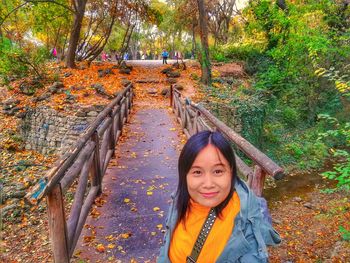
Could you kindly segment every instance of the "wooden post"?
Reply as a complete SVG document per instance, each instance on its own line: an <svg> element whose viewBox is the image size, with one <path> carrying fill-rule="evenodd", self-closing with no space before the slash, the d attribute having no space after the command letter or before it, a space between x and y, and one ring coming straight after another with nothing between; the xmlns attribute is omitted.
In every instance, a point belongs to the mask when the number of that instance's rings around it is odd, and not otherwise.
<svg viewBox="0 0 350 263"><path fill-rule="evenodd" d="M92 139L94 140L96 144L94 153L92 169L92 184L93 186L97 186L99 187L98 194L101 194L102 192L102 168L100 162L99 143L99 137L97 131L93 134L93 135Z"/></svg>
<svg viewBox="0 0 350 263"><path fill-rule="evenodd" d="M170 107L173 107L173 85L170 85Z"/></svg>
<svg viewBox="0 0 350 263"><path fill-rule="evenodd" d="M115 151L116 141L115 142L116 137L115 124L114 125L115 119L116 118L114 118L112 113L114 112L112 110L110 113L110 116L112 120L112 124L111 124L109 140L110 142L109 149L114 151L113 152L112 156L114 159L115 155Z"/></svg>
<svg viewBox="0 0 350 263"><path fill-rule="evenodd" d="M69 263L69 255L68 251L69 251L67 240L67 234L65 217L64 208L61 186L60 184L56 184L56 185L48 194L46 199L47 199L48 212L49 228L51 239L54 261L56 263Z"/></svg>
<svg viewBox="0 0 350 263"><path fill-rule="evenodd" d="M255 165L253 175L251 180L248 179L249 184L250 182L250 187L257 196L262 196L263 188L266 175L265 171L259 166L257 165Z"/></svg>

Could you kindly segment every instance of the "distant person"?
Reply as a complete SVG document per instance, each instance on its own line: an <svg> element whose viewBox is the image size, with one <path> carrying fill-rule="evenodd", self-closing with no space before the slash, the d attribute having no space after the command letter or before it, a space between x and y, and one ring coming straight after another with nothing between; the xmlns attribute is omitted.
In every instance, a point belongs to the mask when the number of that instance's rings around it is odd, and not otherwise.
<svg viewBox="0 0 350 263"><path fill-rule="evenodd" d="M166 50L167 49L163 49L162 56L163 60L163 64L168 64L167 61L169 54Z"/></svg>
<svg viewBox="0 0 350 263"><path fill-rule="evenodd" d="M126 60L130 59L129 58L129 55L127 51L124 55L123 59Z"/></svg>

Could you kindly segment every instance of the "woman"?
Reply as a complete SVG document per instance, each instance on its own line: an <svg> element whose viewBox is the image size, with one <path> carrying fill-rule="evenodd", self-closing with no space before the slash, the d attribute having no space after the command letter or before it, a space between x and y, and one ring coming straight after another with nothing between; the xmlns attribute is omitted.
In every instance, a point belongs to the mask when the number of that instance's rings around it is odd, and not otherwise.
<svg viewBox="0 0 350 263"><path fill-rule="evenodd" d="M266 245L275 245L281 242L279 235L272 227L267 218L263 216L264 212L264 199L257 197L237 175L234 154L230 145L222 135L217 132L203 131L196 134L189 139L181 152L178 163L179 179L176 195L172 196L173 200L166 222L167 231L165 235L158 262L162 263L169 262L175 263L188 262L244 262L251 263L268 261L268 257Z"/></svg>

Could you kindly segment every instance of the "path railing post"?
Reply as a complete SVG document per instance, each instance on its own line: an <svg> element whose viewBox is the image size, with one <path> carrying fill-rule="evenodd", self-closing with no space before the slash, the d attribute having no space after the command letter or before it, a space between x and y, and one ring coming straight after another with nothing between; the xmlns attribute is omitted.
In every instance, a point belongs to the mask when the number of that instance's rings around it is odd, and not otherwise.
<svg viewBox="0 0 350 263"><path fill-rule="evenodd" d="M170 85L170 107L174 106L173 105L173 85Z"/></svg>
<svg viewBox="0 0 350 263"><path fill-rule="evenodd" d="M57 184L48 194L46 199L47 199L48 212L49 228L52 246L54 261L56 263L69 263L69 252L67 236L67 232L63 201L61 185Z"/></svg>
<svg viewBox="0 0 350 263"><path fill-rule="evenodd" d="M257 196L262 196L263 188L266 175L265 171L259 166L257 165L255 165L253 174L251 180L248 181L250 187Z"/></svg>
<svg viewBox="0 0 350 263"><path fill-rule="evenodd" d="M92 136L92 138L95 142L96 143L93 160L92 171L92 185L94 186L98 186L99 188L98 194L101 194L102 192L102 185L101 187L102 181L102 169L100 161L99 144L99 137L97 132L95 132Z"/></svg>

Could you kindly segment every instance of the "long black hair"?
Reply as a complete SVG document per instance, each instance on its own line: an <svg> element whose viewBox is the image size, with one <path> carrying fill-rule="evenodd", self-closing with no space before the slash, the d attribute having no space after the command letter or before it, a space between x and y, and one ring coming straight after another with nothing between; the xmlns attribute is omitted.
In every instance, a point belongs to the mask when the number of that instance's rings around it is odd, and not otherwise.
<svg viewBox="0 0 350 263"><path fill-rule="evenodd" d="M177 191L177 201L176 205L178 213L177 224L178 224L185 218L188 207L189 209L189 204L190 196L188 191L187 182L187 175L192 166L192 165L200 151L208 145L210 144L214 146L218 149L228 162L232 172L231 188L229 194L224 201L215 207L216 214L220 216L221 212L226 206L231 198L234 191L234 187L235 179L237 175L236 168L235 156L230 144L224 137L221 133L217 132L206 131L202 131L190 137L186 144L184 146L180 154L178 162L178 169L179 175Z"/></svg>

